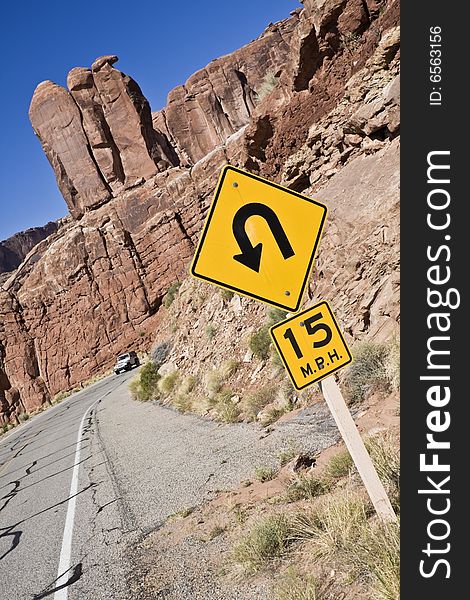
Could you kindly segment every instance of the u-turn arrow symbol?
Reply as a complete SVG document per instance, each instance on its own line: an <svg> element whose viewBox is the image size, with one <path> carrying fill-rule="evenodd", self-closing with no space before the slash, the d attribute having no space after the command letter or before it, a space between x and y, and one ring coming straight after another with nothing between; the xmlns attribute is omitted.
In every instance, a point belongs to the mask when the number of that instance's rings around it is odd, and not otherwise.
<svg viewBox="0 0 470 600"><path fill-rule="evenodd" d="M294 251L280 222L275 212L269 207L261 203L250 203L241 207L235 215L232 225L233 233L242 253L233 256L234 259L255 272L259 272L261 260L262 248L262 243L253 246L249 238L245 228L246 223L249 218L256 215L262 217L267 223L284 259L286 260L295 255Z"/></svg>

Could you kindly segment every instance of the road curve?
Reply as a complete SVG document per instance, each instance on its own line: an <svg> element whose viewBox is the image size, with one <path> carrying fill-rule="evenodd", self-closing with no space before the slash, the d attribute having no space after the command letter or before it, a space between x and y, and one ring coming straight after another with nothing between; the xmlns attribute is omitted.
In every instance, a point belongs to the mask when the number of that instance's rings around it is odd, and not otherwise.
<svg viewBox="0 0 470 600"><path fill-rule="evenodd" d="M298 446L315 452L339 439L337 430L325 406L319 405L306 410L289 422L278 426L266 437L256 426L244 424L223 425L191 415L184 415L152 403L143 404L130 400L127 384L133 373L108 378L78 393L34 418L0 440L0 598L7 600L132 600L128 587L128 577L137 568L132 563L132 545L172 514L184 508L200 504L221 490L231 488L252 475L255 465L275 464L279 449L295 439Z"/></svg>
<svg viewBox="0 0 470 600"><path fill-rule="evenodd" d="M90 427L97 407L106 397L126 388L127 375L120 378L108 378L83 391L32 419L0 441L0 598L15 600L49 598L56 600L78 597L73 594L74 582L78 582L83 574L83 553L73 552L62 577L58 578L64 542L78 540L81 535L73 535L81 529L82 520L89 521L90 514L96 513L96 509L86 517L85 513L95 500L97 483L87 477L100 461L100 454L94 447ZM63 537L67 514L71 515L70 506L76 503L78 508L72 529ZM70 496L73 472L77 475L75 491ZM93 533L93 523L87 522L85 535Z"/></svg>

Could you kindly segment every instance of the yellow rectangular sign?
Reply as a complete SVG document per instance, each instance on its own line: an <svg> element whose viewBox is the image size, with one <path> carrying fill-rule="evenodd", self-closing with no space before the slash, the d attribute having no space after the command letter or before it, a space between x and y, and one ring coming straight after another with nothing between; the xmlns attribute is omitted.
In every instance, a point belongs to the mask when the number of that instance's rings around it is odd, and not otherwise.
<svg viewBox="0 0 470 600"><path fill-rule="evenodd" d="M326 377L351 362L352 357L328 303L323 301L272 327L270 331L276 347L281 358L296 389L300 390Z"/></svg>
<svg viewBox="0 0 470 600"><path fill-rule="evenodd" d="M305 288L313 266L314 257L321 235L327 212L326 206L305 196L229 165L222 170L215 194L191 268L191 274L198 278L261 301L293 312L299 309Z"/></svg>

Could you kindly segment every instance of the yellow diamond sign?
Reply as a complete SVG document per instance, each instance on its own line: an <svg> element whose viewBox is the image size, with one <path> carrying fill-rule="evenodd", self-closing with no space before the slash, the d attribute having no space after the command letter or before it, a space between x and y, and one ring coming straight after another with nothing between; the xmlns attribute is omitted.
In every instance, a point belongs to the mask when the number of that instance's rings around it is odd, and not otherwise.
<svg viewBox="0 0 470 600"><path fill-rule="evenodd" d="M351 362L352 357L330 307L327 302L321 302L276 325L271 328L271 335L282 360L296 389L300 390L326 377Z"/></svg>
<svg viewBox="0 0 470 600"><path fill-rule="evenodd" d="M304 291L313 266L314 257L321 235L327 211L326 206L301 194L229 165L223 168L191 269L192 276L281 308L294 312L299 309Z"/></svg>

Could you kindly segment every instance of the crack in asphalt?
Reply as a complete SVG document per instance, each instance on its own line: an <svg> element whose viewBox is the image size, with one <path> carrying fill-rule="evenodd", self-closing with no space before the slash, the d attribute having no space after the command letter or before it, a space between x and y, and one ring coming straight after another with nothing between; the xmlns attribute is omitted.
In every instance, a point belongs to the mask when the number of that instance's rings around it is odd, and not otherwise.
<svg viewBox="0 0 470 600"><path fill-rule="evenodd" d="M7 494L3 496L0 500L6 500L0 508L0 512L4 510L8 505L11 500L15 497L21 484L21 480L14 480L16 481L10 483L10 485L14 485L14 488Z"/></svg>
<svg viewBox="0 0 470 600"><path fill-rule="evenodd" d="M122 526L117 526L104 528L98 524L98 516L109 506L123 499L119 496L102 505L98 503L97 498L99 487L106 480L94 480L95 469L103 465L107 471L109 470L108 461L104 448L96 435L99 447L97 452L92 451L91 445L87 446L88 450L88 454L80 463L85 462L99 454L103 453L106 459L101 462L91 466L83 471L87 477L89 483L82 491L91 489L91 501L95 509L94 514L91 519L91 532L87 539L81 545L82 548L88 548L91 540L99 536L105 546L109 546L111 542L107 540L107 536L112 532L117 531L122 531ZM65 583L58 587L52 587L63 575L59 576L39 593L33 596L31 600L39 600L48 596L63 588L71 585L77 582L82 576L84 572L83 565L88 555L88 552L78 552L79 557L78 562L71 576ZM94 426L96 423L94 408L90 413L82 433L88 433L92 439L94 434ZM102 565L97 562L88 567L87 571ZM78 565L80 567L78 572L77 570Z"/></svg>
<svg viewBox="0 0 470 600"><path fill-rule="evenodd" d="M58 458L55 460L45 464L32 471L31 474L34 474L45 468L46 468L71 456L75 456L75 452L72 452ZM24 469L24 466L22 466L9 472L2 476L3 477L7 475L11 475L16 472ZM0 486L0 490L11 484L7 483L2 486ZM36 464L45 457L40 458L40 459L33 461L33 465L35 462ZM50 454L55 454L54 452Z"/></svg>
<svg viewBox="0 0 470 600"><path fill-rule="evenodd" d="M94 485L90 484L75 494L64 499L23 519L12 525L6 527L0 528L0 539L5 537L14 536L14 539L12 545L0 558L1 561L3 559L18 546L22 531L15 532L14 530L19 526L28 521L57 507L62 505L70 500L70 499L83 493Z"/></svg>
<svg viewBox="0 0 470 600"><path fill-rule="evenodd" d="M10 440L10 445L0 448L0 456L3 460L0 464L0 469L5 471L15 459L34 453L34 460L2 474L2 481L15 474L20 476L2 485L1 489L10 488L0 499L2 512L19 493L51 479L75 468L82 463L87 464L90 458L96 458L101 452L92 452L90 438L93 437L94 411L90 412L80 437L83 449L88 449L86 456L77 463L54 472L28 484L28 479L39 471L62 462L75 453L67 450L76 447L76 443L67 444L51 452L47 452L47 448L61 440L70 439L72 424L76 424L77 417L64 419L64 415L74 405L70 404L44 419L38 430L33 433L29 430L21 433L14 440ZM97 488L103 481L94 481L93 475L87 484L75 494L70 495L18 521L0 528L0 540L8 541L8 546L0 557L0 562L18 549L24 536L23 525L33 519L51 511L57 512L58 507L67 503L73 498L92 490L92 498L95 508L92 527L93 536L100 532L96 519L107 507L122 499L117 497L101 505L97 503ZM89 552L81 552L80 559L72 566L37 593L31 596L32 600L39 600L52 595L56 592L77 582L84 573L83 564ZM103 544L108 545L111 543L106 539L109 533L121 529L121 527L102 527ZM106 466L107 457L104 451L105 460L92 466L92 473L101 466ZM106 396L120 386L114 386L105 394ZM46 449L46 455L38 456L42 449ZM61 581L70 573L66 582L57 585ZM41 443L45 432L48 437L45 442ZM19 502L18 507L28 502L28 497L23 503ZM58 452L63 452L62 456L58 458ZM52 456L53 460L46 462Z"/></svg>
<svg viewBox="0 0 470 600"><path fill-rule="evenodd" d="M83 567L82 562L78 562L73 568L71 567L65 572L58 576L58 577L39 593L32 596L32 600L40 600L56 592L77 582L81 577L83 573ZM49 589L55 583L67 572L72 570L71 576L64 583L59 586Z"/></svg>
<svg viewBox="0 0 470 600"><path fill-rule="evenodd" d="M51 456L55 456L57 453L72 447L76 448L76 443L75 443L68 445L61 448L60 449L43 456L38 459L38 462L50 457ZM0 476L1 479L7 475L11 475L16 471L25 469L24 468L24 464L16 469ZM37 472L40 468L44 468L48 465L44 465L35 470L34 472ZM65 456L70 456L75 454L75 452L73 452ZM57 459L57 460L50 463L48 464L52 464L55 462L62 459Z"/></svg>
<svg viewBox="0 0 470 600"><path fill-rule="evenodd" d="M34 452L44 447L49 446L52 442L53 441L54 443L61 439L66 438L70 438L70 432L62 436L56 437L52 440L49 440L47 443L42 445L35 448L34 447ZM15 458L20 455L21 452L20 450L13 458ZM24 456L30 452L29 450L28 452L21 454L23 456ZM32 444L27 444L27 446L31 445ZM74 447L77 444L73 444ZM23 447L22 450L24 449Z"/></svg>

